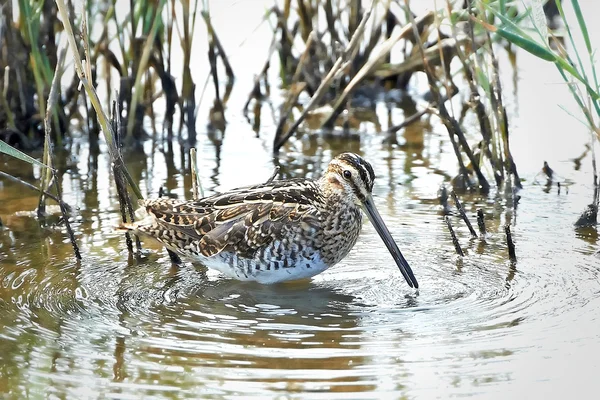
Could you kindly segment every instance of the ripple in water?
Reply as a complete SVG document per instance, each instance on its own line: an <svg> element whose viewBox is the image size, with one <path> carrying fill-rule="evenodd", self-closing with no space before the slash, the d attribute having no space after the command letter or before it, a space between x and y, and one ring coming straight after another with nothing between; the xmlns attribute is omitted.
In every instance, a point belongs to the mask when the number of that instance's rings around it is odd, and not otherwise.
<svg viewBox="0 0 600 400"><path fill-rule="evenodd" d="M37 268L4 265L0 306L4 310L2 338L18 346L5 354L7 368L20 365L28 343L35 343L36 373L22 380L39 388L49 384L79 398L89 387L107 393L160 393L160 397L198 398L207 396L300 393L305 397L324 398L326 391L352 392L373 397L411 395L438 396L489 394L504 383L538 381L550 376L552 388L567 379L580 383L586 375L555 376L554 369L586 355L599 340L593 321L598 322L600 290L597 259L583 251L575 251L567 264L552 251L572 243L571 239L524 228L516 230L520 253L517 263L506 262L504 236L492 232L482 253L468 244L468 256L460 260L451 253L453 247L442 228L423 233L414 223L393 232L422 285L418 292L409 289L377 236L369 225L351 255L337 266L316 277L313 281L273 286L265 286L228 280L213 272L187 264L173 269L164 252L151 252L141 260L127 264L124 253L116 263L99 256L85 259L79 266L55 263ZM434 216L429 224L443 223ZM55 365L50 373L42 365Z"/></svg>

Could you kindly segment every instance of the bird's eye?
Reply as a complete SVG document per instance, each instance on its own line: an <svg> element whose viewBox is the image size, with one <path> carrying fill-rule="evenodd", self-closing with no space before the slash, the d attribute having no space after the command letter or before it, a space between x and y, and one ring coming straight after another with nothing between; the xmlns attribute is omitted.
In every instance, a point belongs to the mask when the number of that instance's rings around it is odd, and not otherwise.
<svg viewBox="0 0 600 400"><path fill-rule="evenodd" d="M350 170L345 170L344 169L343 174L346 179L350 179L352 175Z"/></svg>

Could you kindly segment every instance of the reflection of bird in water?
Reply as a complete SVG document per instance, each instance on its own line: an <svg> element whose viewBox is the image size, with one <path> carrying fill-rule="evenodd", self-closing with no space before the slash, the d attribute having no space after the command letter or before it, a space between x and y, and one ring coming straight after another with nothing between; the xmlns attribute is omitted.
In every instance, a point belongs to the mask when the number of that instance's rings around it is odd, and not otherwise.
<svg viewBox="0 0 600 400"><path fill-rule="evenodd" d="M220 280L211 282L197 289L197 297L204 302L212 300L215 307L219 304L224 307L242 308L248 311L254 311L263 314L321 314L331 312L342 312L357 300L355 296L341 292L339 288L321 285L324 282L316 283L309 281L300 281L278 285L258 285L254 283L220 279ZM189 297L184 302L196 301Z"/></svg>
<svg viewBox="0 0 600 400"><path fill-rule="evenodd" d="M347 289L321 282L302 280L276 285L260 285L253 282L244 282L218 277L201 268L196 268L190 264L184 264L173 270L168 276L161 272L160 263L145 263L115 281L114 288L105 293L99 288L92 287L90 291L97 293L101 301L106 304L116 301L119 308L131 312L143 311L148 314L157 307L166 307L179 310L191 309L196 310L208 307L216 314L228 314L232 307L262 314L312 314L343 311L351 304L359 305L354 295L347 293ZM89 283L96 286L109 286L105 279L98 279L98 283ZM154 282L149 287L148 280Z"/></svg>
<svg viewBox="0 0 600 400"><path fill-rule="evenodd" d="M124 228L156 238L170 249L196 260L233 278L267 284L311 277L336 264L347 255L357 241L362 225L361 207L366 213L384 242L410 287L418 287L417 281L375 207L371 194L375 177L372 166L357 154L343 153L331 161L324 176L320 180L300 179L282 180L239 189L197 200L176 200L164 198L142 201L150 217L137 223L125 224Z"/></svg>

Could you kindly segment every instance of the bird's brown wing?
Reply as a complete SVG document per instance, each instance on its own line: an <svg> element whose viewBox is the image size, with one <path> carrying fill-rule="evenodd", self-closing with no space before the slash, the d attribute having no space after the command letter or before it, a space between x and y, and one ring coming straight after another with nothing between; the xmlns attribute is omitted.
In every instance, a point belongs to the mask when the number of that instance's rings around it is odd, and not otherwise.
<svg viewBox="0 0 600 400"><path fill-rule="evenodd" d="M309 234L316 232L320 226L318 203L320 194L316 185L311 181L299 180L297 181L279 181L268 184L244 188L194 201L187 201L168 199L149 200L142 202L149 214L153 215L160 226L180 236L184 242L197 241L199 253L207 257L213 256L228 248L232 249L241 256L251 257L257 249L267 245L272 241L281 239L286 232L295 227Z"/></svg>

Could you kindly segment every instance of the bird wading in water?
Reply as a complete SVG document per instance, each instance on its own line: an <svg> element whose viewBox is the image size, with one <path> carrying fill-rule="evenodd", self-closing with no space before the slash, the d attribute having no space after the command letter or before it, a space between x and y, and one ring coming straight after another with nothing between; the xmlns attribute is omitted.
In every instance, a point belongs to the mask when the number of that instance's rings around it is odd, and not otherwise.
<svg viewBox="0 0 600 400"><path fill-rule="evenodd" d="M173 251L203 264L235 279L269 284L312 277L333 266L345 257L356 243L362 226L362 209L367 215L385 244L410 287L418 288L417 280L375 207L371 194L375 177L372 166L360 156L352 153L344 153L331 160L323 177L317 180L305 179L280 180L238 189L197 200L182 200L163 198L141 201L149 216L138 222L120 226L137 234L151 236Z"/></svg>

